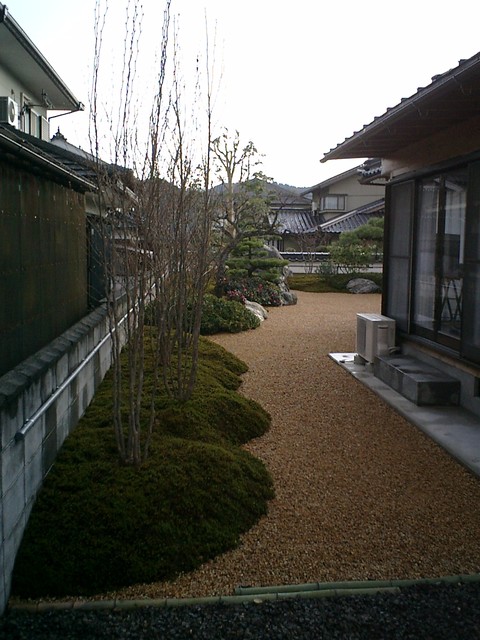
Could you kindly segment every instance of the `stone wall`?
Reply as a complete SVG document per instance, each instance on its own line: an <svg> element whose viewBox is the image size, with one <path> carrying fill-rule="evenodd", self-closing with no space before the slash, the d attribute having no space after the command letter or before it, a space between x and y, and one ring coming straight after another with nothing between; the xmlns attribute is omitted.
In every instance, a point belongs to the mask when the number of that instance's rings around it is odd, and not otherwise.
<svg viewBox="0 0 480 640"><path fill-rule="evenodd" d="M1 446L0 469L0 533L2 543L0 547L0 615L5 609L11 588L11 576L17 551L36 496L64 441L75 426L92 399L97 388L111 364L110 336L105 306L98 308L45 347L0 378L0 430Z"/></svg>

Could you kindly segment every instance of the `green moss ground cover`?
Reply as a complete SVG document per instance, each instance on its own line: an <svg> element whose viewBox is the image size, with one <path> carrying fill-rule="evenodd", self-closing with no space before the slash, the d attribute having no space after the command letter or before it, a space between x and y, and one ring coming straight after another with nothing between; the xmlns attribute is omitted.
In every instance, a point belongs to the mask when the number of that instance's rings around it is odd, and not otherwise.
<svg viewBox="0 0 480 640"><path fill-rule="evenodd" d="M379 273L369 273L345 274L326 275L314 274L292 274L288 279L288 284L291 289L309 292L327 293L334 292L347 292L346 286L349 281L354 278L367 278L375 282L378 286L382 287L383 274Z"/></svg>
<svg viewBox="0 0 480 640"><path fill-rule="evenodd" d="M181 572L192 570L208 559L237 545L241 534L247 530L266 512L268 500L273 496L271 479L263 464L238 446L269 429L270 416L257 404L236 392L246 365L221 347L202 338L198 384L192 399L183 405L161 396L150 458L138 470L118 464L110 415L111 379L108 375L84 417L66 442L34 506L15 564L12 594L21 597L72 596L96 594L136 583L144 583L171 578Z"/></svg>

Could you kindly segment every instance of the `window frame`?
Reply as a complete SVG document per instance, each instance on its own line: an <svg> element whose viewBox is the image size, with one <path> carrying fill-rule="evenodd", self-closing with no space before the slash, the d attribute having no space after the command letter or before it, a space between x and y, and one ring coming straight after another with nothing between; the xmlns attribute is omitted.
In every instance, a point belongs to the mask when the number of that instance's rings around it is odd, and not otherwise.
<svg viewBox="0 0 480 640"><path fill-rule="evenodd" d="M333 193L331 194L326 194L320 197L319 204L319 211L323 212L326 211L346 211L346 198L347 198L346 194L337 194ZM329 199L335 199L338 206L325 206L325 202ZM339 206L340 201L342 204L342 206Z"/></svg>
<svg viewBox="0 0 480 640"><path fill-rule="evenodd" d="M390 182L387 188L386 198L389 214L386 218L385 241L384 289L385 293L382 305L382 313L396 319L398 315L406 314L407 321L396 322L400 334L429 343L440 351L445 350L465 360L476 364L480 364L480 332L473 331L477 323L480 327L480 303L470 299L474 292L480 292L480 155L477 151L454 162L446 162L421 170L402 175ZM461 332L458 339L445 339L445 334L438 335L431 331L425 331L413 323L413 304L415 293L416 254L414 239L417 233L419 216L419 192L422 181L446 176L449 173L460 169L467 169L465 224L463 231L465 258L465 268L463 280L464 302L462 310L462 321ZM392 253L391 235L402 232L401 216L391 220L396 188L408 183L413 184L411 212L405 212L405 216L410 216L410 254L404 256L404 267L402 273L407 282L406 290L408 294L404 309L396 308L392 279L395 273L388 274L392 271L395 257Z"/></svg>

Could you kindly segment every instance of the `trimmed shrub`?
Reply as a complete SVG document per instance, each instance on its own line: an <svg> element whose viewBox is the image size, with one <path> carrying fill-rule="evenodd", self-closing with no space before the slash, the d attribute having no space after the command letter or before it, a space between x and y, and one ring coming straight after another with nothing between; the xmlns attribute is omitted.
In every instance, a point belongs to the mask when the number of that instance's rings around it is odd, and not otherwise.
<svg viewBox="0 0 480 640"><path fill-rule="evenodd" d="M281 306L281 300L280 289L276 284L258 277L250 277L252 278L226 279L223 286L226 297L227 296L237 295L254 302L256 302L264 306Z"/></svg>
<svg viewBox="0 0 480 640"><path fill-rule="evenodd" d="M206 294L204 300L202 311L201 327L200 331L202 335L209 335L220 332L236 333L242 331L257 328L260 324L260 320L239 301L220 298L210 294Z"/></svg>
<svg viewBox="0 0 480 640"><path fill-rule="evenodd" d="M235 333L256 328L260 325L260 320L249 310L244 307L245 298L236 292L223 298L219 298L212 294L205 294L202 309L202 315L200 331L201 335L211 335L217 333L224 332ZM145 325L151 325L155 324L155 302L151 302L147 307L145 313Z"/></svg>
<svg viewBox="0 0 480 640"><path fill-rule="evenodd" d="M156 439L152 456L140 470L115 466L97 456L76 468L64 455L38 499L18 555L13 578L13 593L18 596L31 597L87 595L112 590L137 583L146 583L170 578L181 572L192 570L203 562L238 544L240 534L254 524L266 511L266 502L272 495L263 466L251 456L239 449L172 437Z"/></svg>

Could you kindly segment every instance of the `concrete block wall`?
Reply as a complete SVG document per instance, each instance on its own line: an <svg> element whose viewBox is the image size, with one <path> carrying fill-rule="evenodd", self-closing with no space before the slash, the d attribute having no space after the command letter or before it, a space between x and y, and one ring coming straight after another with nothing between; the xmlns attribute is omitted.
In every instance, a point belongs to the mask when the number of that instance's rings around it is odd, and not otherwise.
<svg viewBox="0 0 480 640"><path fill-rule="evenodd" d="M25 527L37 494L63 443L85 411L111 364L111 350L106 307L99 307L51 343L0 378L0 442L1 446L0 467L0 614L4 612L10 593L12 569Z"/></svg>

